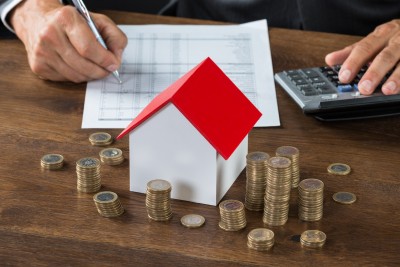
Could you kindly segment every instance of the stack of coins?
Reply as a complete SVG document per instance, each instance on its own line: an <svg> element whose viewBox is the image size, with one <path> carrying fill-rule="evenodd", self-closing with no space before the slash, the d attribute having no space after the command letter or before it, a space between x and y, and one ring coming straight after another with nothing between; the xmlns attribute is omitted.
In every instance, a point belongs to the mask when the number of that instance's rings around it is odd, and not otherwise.
<svg viewBox="0 0 400 267"><path fill-rule="evenodd" d="M97 132L99 133L94 133L90 135L89 140L92 145L97 146L106 146L112 144L113 140L112 136L110 134L103 132Z"/></svg>
<svg viewBox="0 0 400 267"><path fill-rule="evenodd" d="M56 154L46 154L48 155L44 155L41 159L41 166L43 169L50 170L57 170L62 168L64 163L64 158L62 155Z"/></svg>
<svg viewBox="0 0 400 267"><path fill-rule="evenodd" d="M284 225L288 219L289 207L289 203L291 187L292 182L291 181L291 163L290 159L283 157L271 157L268 161L268 175L265 195L264 200L264 208L263 223L274 226Z"/></svg>
<svg viewBox="0 0 400 267"><path fill-rule="evenodd" d="M98 192L101 186L100 167L100 162L98 159L89 157L87 158L82 158L76 162L77 182L77 190L81 192L91 193Z"/></svg>
<svg viewBox="0 0 400 267"><path fill-rule="evenodd" d="M304 221L317 221L321 219L323 215L323 195L324 183L318 179L310 178L308 179L302 180L299 184L298 190L299 194L299 199L298 205L299 209L298 214L300 219Z"/></svg>
<svg viewBox="0 0 400 267"><path fill-rule="evenodd" d="M115 217L121 215L124 211L124 210L120 202L117 194L113 192L109 191L103 191L105 192L100 192L96 194L95 194L93 198L97 209L100 215L104 216L105 217Z"/></svg>
<svg viewBox="0 0 400 267"><path fill-rule="evenodd" d="M219 206L221 221L220 219L219 226L220 228L226 231L237 231L243 229L247 223L246 219L244 206L242 202L237 200L225 200L220 203Z"/></svg>
<svg viewBox="0 0 400 267"><path fill-rule="evenodd" d="M249 248L260 251L265 251L270 249L274 244L274 232L268 229L264 228L256 228L251 231L248 235L248 240L247 244Z"/></svg>
<svg viewBox="0 0 400 267"><path fill-rule="evenodd" d="M290 146L282 146L276 149L276 156L278 156L285 157L290 159L292 163L291 167L292 169L292 188L297 188L300 180L300 176L299 157L299 151L296 147Z"/></svg>
<svg viewBox="0 0 400 267"><path fill-rule="evenodd" d="M270 156L266 153L262 152L251 152L246 157L247 162L246 173L246 184L245 207L249 210L258 211L263 210L264 206L264 198L267 176L267 169L268 165L267 162Z"/></svg>
<svg viewBox="0 0 400 267"><path fill-rule="evenodd" d="M172 212L170 202L170 196L172 188L170 183L167 181L158 179L147 182L146 204L147 212L150 219L157 221L168 221L172 216Z"/></svg>
<svg viewBox="0 0 400 267"><path fill-rule="evenodd" d="M307 230L303 232L300 237L300 241L303 246L311 248L321 248L325 243L326 239L326 235L324 232L317 230Z"/></svg>
<svg viewBox="0 0 400 267"><path fill-rule="evenodd" d="M99 154L101 162L107 165L117 165L121 164L124 160L124 158L121 150L117 148L107 148L102 150L101 150Z"/></svg>

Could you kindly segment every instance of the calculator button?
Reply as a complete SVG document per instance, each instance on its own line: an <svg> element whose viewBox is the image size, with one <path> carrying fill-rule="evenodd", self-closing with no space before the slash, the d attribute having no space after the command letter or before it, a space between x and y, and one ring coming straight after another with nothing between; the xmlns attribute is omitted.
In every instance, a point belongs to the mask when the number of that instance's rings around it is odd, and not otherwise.
<svg viewBox="0 0 400 267"><path fill-rule="evenodd" d="M292 82L296 85L301 85L308 84L308 83L305 79L301 78L299 79L292 80L294 81Z"/></svg>
<svg viewBox="0 0 400 267"><path fill-rule="evenodd" d="M353 86L349 84L346 84L342 85L338 85L337 87L338 91L343 93L346 92L352 92L353 90Z"/></svg>
<svg viewBox="0 0 400 267"><path fill-rule="evenodd" d="M301 88L301 92L304 94L302 95L309 96L317 95L318 93L315 89L311 89L307 87L308 88L303 87L305 88Z"/></svg>
<svg viewBox="0 0 400 267"><path fill-rule="evenodd" d="M317 90L319 93L320 94L332 94L337 93L335 89L332 88L328 85L327 84L323 85L317 86Z"/></svg>
<svg viewBox="0 0 400 267"><path fill-rule="evenodd" d="M314 77L310 79L313 84L318 84L325 83L325 80L321 77Z"/></svg>
<svg viewBox="0 0 400 267"><path fill-rule="evenodd" d="M313 78L320 77L319 73L316 71L312 69L306 69L302 71L306 74L307 77L311 79Z"/></svg>

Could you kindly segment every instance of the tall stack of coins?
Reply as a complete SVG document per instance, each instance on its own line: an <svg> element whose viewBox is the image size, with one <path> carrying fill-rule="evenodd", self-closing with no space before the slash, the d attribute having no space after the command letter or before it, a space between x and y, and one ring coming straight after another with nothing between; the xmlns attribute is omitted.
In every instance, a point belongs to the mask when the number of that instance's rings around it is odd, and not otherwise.
<svg viewBox="0 0 400 267"><path fill-rule="evenodd" d="M290 159L292 163L291 167L292 169L292 188L297 188L300 180L300 176L299 157L299 151L296 147L290 146L282 146L276 149L276 156L278 156L285 157Z"/></svg>
<svg viewBox="0 0 400 267"><path fill-rule="evenodd" d="M311 248L321 248L325 243L326 239L326 235L324 232L317 230L307 230L303 232L300 237L300 241L302 245L303 246Z"/></svg>
<svg viewBox="0 0 400 267"><path fill-rule="evenodd" d="M298 208L299 206L298 214L300 219L304 221L317 221L321 219L323 215L323 195L324 183L318 179L310 178L308 179L302 180L299 184L298 190L299 194L299 199Z"/></svg>
<svg viewBox="0 0 400 267"><path fill-rule="evenodd" d="M157 221L168 221L172 216L172 212L170 202L170 196L172 188L170 183L167 181L158 179L147 182L146 204L147 212L150 219Z"/></svg>
<svg viewBox="0 0 400 267"><path fill-rule="evenodd" d="M98 192L101 186L100 167L100 163L99 159L87 157L81 159L76 162L77 182L77 190L81 192L91 193Z"/></svg>
<svg viewBox="0 0 400 267"><path fill-rule="evenodd" d="M90 135L89 138L90 143L95 146L105 146L110 145L113 141L113 139L111 135L107 133L103 132L98 132Z"/></svg>
<svg viewBox="0 0 400 267"><path fill-rule="evenodd" d="M247 176L246 184L245 207L249 210L258 211L263 210L264 206L264 198L267 176L267 169L268 165L267 162L270 156L266 153L262 152L251 152L246 157L247 162L246 173L246 178Z"/></svg>
<svg viewBox="0 0 400 267"><path fill-rule="evenodd" d="M288 219L289 207L289 203L291 187L292 182L291 181L291 163L290 159L283 157L271 157L268 161L268 175L265 195L264 200L264 208L263 223L274 226L284 225Z"/></svg>
<svg viewBox="0 0 400 267"><path fill-rule="evenodd" d="M115 217L121 215L124 211L124 210L120 202L117 194L113 192L109 191L103 191L105 192L100 192L96 194L95 194L93 198L97 209L100 215L104 216L105 217Z"/></svg>
<svg viewBox="0 0 400 267"><path fill-rule="evenodd" d="M46 154L48 155L44 155L41 159L41 166L43 169L52 170L57 170L62 168L64 163L64 158L62 155L58 154Z"/></svg>
<svg viewBox="0 0 400 267"><path fill-rule="evenodd" d="M274 244L274 232L268 229L264 228L256 228L251 231L248 235L248 240L247 244L249 248L260 251L265 251L270 249Z"/></svg>
<svg viewBox="0 0 400 267"><path fill-rule="evenodd" d="M124 158L121 150L117 148L107 148L102 150L101 150L99 154L101 162L108 165L117 165L121 164L124 160Z"/></svg>
<svg viewBox="0 0 400 267"><path fill-rule="evenodd" d="M220 219L219 226L220 228L226 231L237 231L243 229L247 223L246 219L244 206L242 202L237 200L225 200L220 203L219 206L221 221Z"/></svg>

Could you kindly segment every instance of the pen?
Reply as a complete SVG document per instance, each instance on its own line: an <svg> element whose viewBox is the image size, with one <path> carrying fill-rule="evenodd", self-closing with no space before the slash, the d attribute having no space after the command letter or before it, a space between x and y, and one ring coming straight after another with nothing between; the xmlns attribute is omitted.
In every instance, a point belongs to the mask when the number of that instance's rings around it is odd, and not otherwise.
<svg viewBox="0 0 400 267"><path fill-rule="evenodd" d="M108 49L103 39L97 29L85 5L82 0L72 0L73 3L76 8L86 20L91 30L94 34L99 43L106 49ZM122 82L119 73L116 69L112 74L118 81L121 85Z"/></svg>

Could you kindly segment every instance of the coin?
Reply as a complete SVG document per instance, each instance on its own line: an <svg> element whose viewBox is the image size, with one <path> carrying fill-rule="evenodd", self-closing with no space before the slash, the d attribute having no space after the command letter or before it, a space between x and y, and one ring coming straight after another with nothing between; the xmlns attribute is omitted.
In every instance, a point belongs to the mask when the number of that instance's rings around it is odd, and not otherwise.
<svg viewBox="0 0 400 267"><path fill-rule="evenodd" d="M219 205L220 214L220 218L219 227L226 231L237 231L243 229L247 223L245 213L244 204L237 200L223 200Z"/></svg>
<svg viewBox="0 0 400 267"><path fill-rule="evenodd" d="M299 151L296 147L290 146L281 146L276 149L276 156L279 156L288 158L291 160L292 178L292 188L297 188L300 180Z"/></svg>
<svg viewBox="0 0 400 267"><path fill-rule="evenodd" d="M62 155L58 154L46 154L48 155L44 155L41 159L41 166L43 169L54 170L61 169L63 166L64 161L64 157Z"/></svg>
<svg viewBox="0 0 400 267"><path fill-rule="evenodd" d="M108 165L117 165L121 164L124 160L124 158L121 150L117 148L108 148L101 150L99 154L101 162L102 162Z"/></svg>
<svg viewBox="0 0 400 267"><path fill-rule="evenodd" d="M329 165L327 169L329 173L339 175L346 175L350 173L351 169L349 165L342 163L334 163L330 165Z"/></svg>
<svg viewBox="0 0 400 267"><path fill-rule="evenodd" d="M118 197L114 192L106 191L102 192L100 192L95 195L94 198L95 201L101 203L109 203L116 200Z"/></svg>
<svg viewBox="0 0 400 267"><path fill-rule="evenodd" d="M258 228L251 230L248 235L248 240L247 244L249 248L256 250L261 251L269 250L274 244L274 232L266 228Z"/></svg>
<svg viewBox="0 0 400 267"><path fill-rule="evenodd" d="M248 154L246 158L248 159L246 160L253 161L257 161L255 162L259 161L264 162L264 161L269 159L269 155L267 153L263 152L252 152Z"/></svg>
<svg viewBox="0 0 400 267"><path fill-rule="evenodd" d="M356 200L356 195L352 193L348 192L338 192L333 195L333 200L339 203L344 204L351 204L355 202Z"/></svg>
<svg viewBox="0 0 400 267"><path fill-rule="evenodd" d="M113 141L113 139L111 135L107 133L103 132L98 132L90 135L89 138L90 143L95 146L105 146L111 144Z"/></svg>
<svg viewBox="0 0 400 267"><path fill-rule="evenodd" d="M77 190L81 192L91 193L98 192L101 187L100 163L99 159L87 157L80 159L76 162L77 184Z"/></svg>
<svg viewBox="0 0 400 267"><path fill-rule="evenodd" d="M196 228L200 227L205 223L205 219L203 216L195 214L186 214L188 215L184 215L181 219L181 224L189 228Z"/></svg>
<svg viewBox="0 0 400 267"><path fill-rule="evenodd" d="M148 186L149 190L158 191L165 191L170 189L171 188L171 184L167 181L159 179L155 179L157 180L152 180L147 183L147 188Z"/></svg>
<svg viewBox="0 0 400 267"><path fill-rule="evenodd" d="M156 221L166 221L170 220L172 216L172 212L170 202L171 191L172 189L171 185L167 180L155 179L157 180L152 180L147 183L146 202L145 200L147 212L149 218Z"/></svg>
<svg viewBox="0 0 400 267"><path fill-rule="evenodd" d="M124 211L124 210L120 202L117 194L113 192L109 191L104 191L98 193L93 196L93 199L95 203L95 205L100 215L104 217L115 217L121 215Z"/></svg>
<svg viewBox="0 0 400 267"><path fill-rule="evenodd" d="M303 246L314 248L322 247L325 243L326 239L326 235L324 232L317 230L307 230L303 232L300 237L300 241Z"/></svg>

